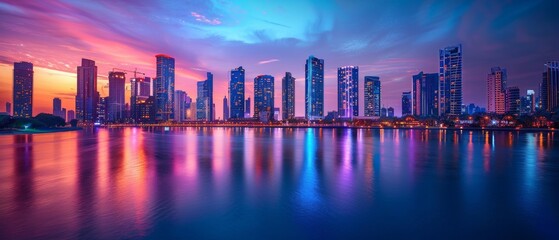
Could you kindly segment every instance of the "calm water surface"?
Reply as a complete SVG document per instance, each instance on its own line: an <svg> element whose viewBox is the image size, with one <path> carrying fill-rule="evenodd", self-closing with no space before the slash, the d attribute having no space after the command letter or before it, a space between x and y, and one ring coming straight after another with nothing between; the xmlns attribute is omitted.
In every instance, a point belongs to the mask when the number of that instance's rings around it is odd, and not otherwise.
<svg viewBox="0 0 559 240"><path fill-rule="evenodd" d="M124 128L32 135L0 136L0 239L122 239L151 238L212 239L235 238L251 239L294 238L320 239L331 238L440 238L559 239L559 133L410 130L192 128L176 129L167 132L157 129Z"/></svg>

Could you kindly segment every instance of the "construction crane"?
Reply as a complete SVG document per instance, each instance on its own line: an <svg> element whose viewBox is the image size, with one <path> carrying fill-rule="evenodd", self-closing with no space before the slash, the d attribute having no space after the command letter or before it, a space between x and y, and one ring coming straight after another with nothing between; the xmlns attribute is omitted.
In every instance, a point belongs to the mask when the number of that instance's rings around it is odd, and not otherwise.
<svg viewBox="0 0 559 240"><path fill-rule="evenodd" d="M141 74L145 76L146 74L142 72L138 72L136 67L135 70L131 71L133 70L128 70L117 68L113 68L113 73L116 69L117 70L127 73L131 72L134 73L134 78L138 77L137 76L137 74Z"/></svg>

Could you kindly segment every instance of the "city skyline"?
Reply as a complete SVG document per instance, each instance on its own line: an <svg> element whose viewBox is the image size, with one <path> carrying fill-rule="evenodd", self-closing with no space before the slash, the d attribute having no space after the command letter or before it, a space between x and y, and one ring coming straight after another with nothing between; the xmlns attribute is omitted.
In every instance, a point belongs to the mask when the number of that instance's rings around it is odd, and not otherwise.
<svg viewBox="0 0 559 240"><path fill-rule="evenodd" d="M74 110L72 99L75 94L76 69L82 57L96 61L99 71L98 89L102 97L108 95L108 72L114 67L128 69L137 68L151 77L156 76L153 55L165 52L177 59L176 88L196 97L196 82L205 78L204 73L208 71L215 74L215 96L227 95L228 70L236 66L246 67L246 78L251 79L261 74L269 74L278 79L288 70L296 79L296 116L304 116L304 70L300 63L313 54L325 60L325 91L324 113L336 109L336 71L339 66L354 65L360 67L361 76L381 76L383 86L382 105L395 107L398 116L401 91L409 91L411 76L420 72L437 72L437 49L461 43L464 50L463 103L487 106L485 94L487 70L494 65L507 68L510 84L519 87L522 93L529 89L537 89L546 62L555 60L559 52L552 44L558 39L552 34L545 34L547 29L557 29L557 16L544 9L556 9L557 3L552 1L484 4L470 1L458 3L432 3L432 12L428 12L426 4L412 2L402 9L402 16L389 16L402 6L392 2L381 7L387 12L379 12L379 21L365 28L360 24L350 27L341 24L349 21L356 22L379 5L352 3L340 8L330 1L321 4L285 2L285 6L299 13L308 12L300 21L282 19L278 5L266 4L204 3L149 5L145 14L130 17L137 21L129 21L118 13L119 3L96 16L79 13L109 4L103 1L95 3L78 3L56 2L51 7L31 2L24 3L8 2L0 5L0 12L7 16L1 27L6 37L1 43L0 70L2 87L0 91L0 102L11 102L11 74L13 62L26 61L34 63L35 79L34 113L50 111L52 97L61 97L65 109ZM225 10L231 6L247 9L234 24L232 11ZM139 23L156 28L164 42L151 38L154 31L137 27ZM342 19L331 14L336 10L355 13L350 17ZM168 9L169 19L154 19L155 12ZM117 30L106 27L108 21L124 25L126 30ZM349 31L355 32L356 28L363 30L348 37L328 37ZM252 83L247 81L245 99L254 95ZM262 20L262 16L268 16L268 21L285 25L295 30L285 32L285 28ZM276 85L275 106L281 106L280 90ZM463 22L479 16L479 23L474 27ZM318 27L305 34L302 28L316 23ZM33 33L14 27L20 24L31 27ZM498 13L491 17L481 13L491 9ZM221 104L216 104L217 118L222 114ZM398 37L414 35L416 40L405 38L395 41ZM403 27L413 20L415 29ZM243 30L248 34L231 34L235 30ZM321 23L321 14L326 14L328 21ZM203 35L198 29L202 29L213 35ZM125 8L132 10L138 7L127 4ZM107 37L100 38L95 32L103 33ZM29 38L36 34L45 36L41 38ZM391 33L383 37L378 37L384 32ZM278 33L272 35L268 28ZM126 103L130 99L127 91Z"/></svg>

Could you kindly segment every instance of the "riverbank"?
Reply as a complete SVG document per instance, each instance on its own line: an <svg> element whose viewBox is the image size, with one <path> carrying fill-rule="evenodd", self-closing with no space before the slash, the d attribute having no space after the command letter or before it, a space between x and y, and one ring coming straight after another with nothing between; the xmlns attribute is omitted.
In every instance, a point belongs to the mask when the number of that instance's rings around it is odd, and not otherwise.
<svg viewBox="0 0 559 240"><path fill-rule="evenodd" d="M66 127L62 128L55 128L35 129L16 129L0 130L0 135L13 135L32 134L55 133L60 132L64 132L81 130L84 128L78 127Z"/></svg>

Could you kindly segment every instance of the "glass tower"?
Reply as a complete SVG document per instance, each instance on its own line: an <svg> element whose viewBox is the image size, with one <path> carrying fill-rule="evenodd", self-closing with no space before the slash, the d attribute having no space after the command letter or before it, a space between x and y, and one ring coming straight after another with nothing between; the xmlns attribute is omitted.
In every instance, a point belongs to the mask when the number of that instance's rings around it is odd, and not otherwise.
<svg viewBox="0 0 559 240"><path fill-rule="evenodd" d="M324 115L324 59L319 59L313 56L309 56L306 62L305 67L305 117L309 120L314 120L321 119Z"/></svg>
<svg viewBox="0 0 559 240"><path fill-rule="evenodd" d="M174 104L175 78L175 59L167 55L162 54L158 54L156 57L156 77L154 83L154 88L156 120L159 121L168 121L174 118L173 112Z"/></svg>
<svg viewBox="0 0 559 240"><path fill-rule="evenodd" d="M269 75L259 75L254 80L254 117L262 119L261 114L267 114L267 119L270 120L273 118L274 104L274 77Z"/></svg>
<svg viewBox="0 0 559 240"><path fill-rule="evenodd" d="M293 119L295 116L295 79L290 72L286 72L285 75L282 80L282 119L284 120Z"/></svg>
<svg viewBox="0 0 559 240"><path fill-rule="evenodd" d="M430 117L434 117L438 116L438 74L436 73L425 73L421 72L418 74L413 76L413 87L412 91L413 99L413 113L415 116Z"/></svg>
<svg viewBox="0 0 559 240"><path fill-rule="evenodd" d="M439 50L439 100L439 115L461 115L462 99L462 45L457 45L444 48Z"/></svg>
<svg viewBox="0 0 559 240"><path fill-rule="evenodd" d="M364 81L364 116L368 117L377 116L381 116L381 87L380 78L377 76L365 76Z"/></svg>
<svg viewBox="0 0 559 240"><path fill-rule="evenodd" d="M358 79L359 79L357 66L347 66L338 68L338 92L338 116L341 118L351 118L359 115L359 103Z"/></svg>
<svg viewBox="0 0 559 240"><path fill-rule="evenodd" d="M241 66L232 70L231 69L230 77L229 90L230 112L229 117L235 119L240 119L244 118L245 110L245 70Z"/></svg>

